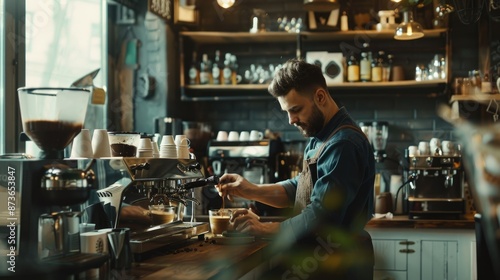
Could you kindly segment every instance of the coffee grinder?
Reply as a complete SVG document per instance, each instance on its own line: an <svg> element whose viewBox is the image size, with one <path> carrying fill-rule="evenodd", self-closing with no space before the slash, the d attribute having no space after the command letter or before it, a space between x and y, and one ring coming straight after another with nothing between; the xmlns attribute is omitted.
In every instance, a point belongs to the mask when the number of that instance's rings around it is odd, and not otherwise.
<svg viewBox="0 0 500 280"><path fill-rule="evenodd" d="M88 200L94 177L91 169L93 161L88 159L74 160L64 159L64 149L82 129L90 93L87 89L76 88L20 88L18 91L23 130L41 151L38 159L28 158L18 154L1 156L0 167L8 175L2 174L0 181L0 189L4 190L1 195L5 205L0 210L8 227L2 227L0 232L5 238L1 249L6 249L7 253L1 256L6 259L7 267L1 273L16 271L16 276L25 275L50 275L56 277L74 274L90 268L97 268L108 260L108 255L86 254L79 253L79 238L78 234L79 218L79 205Z"/></svg>
<svg viewBox="0 0 500 280"><path fill-rule="evenodd" d="M381 121L377 121L372 123L371 130L371 141L374 151L375 160L378 162L382 162L387 156L386 151L386 147L387 143L389 126L388 122Z"/></svg>

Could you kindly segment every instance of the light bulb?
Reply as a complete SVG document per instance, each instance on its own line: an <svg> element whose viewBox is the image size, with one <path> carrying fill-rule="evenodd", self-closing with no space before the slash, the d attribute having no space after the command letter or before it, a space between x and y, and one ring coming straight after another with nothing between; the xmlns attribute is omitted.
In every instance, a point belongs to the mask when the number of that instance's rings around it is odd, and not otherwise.
<svg viewBox="0 0 500 280"><path fill-rule="evenodd" d="M217 0L218 5L225 9L229 8L233 6L235 2L235 0Z"/></svg>

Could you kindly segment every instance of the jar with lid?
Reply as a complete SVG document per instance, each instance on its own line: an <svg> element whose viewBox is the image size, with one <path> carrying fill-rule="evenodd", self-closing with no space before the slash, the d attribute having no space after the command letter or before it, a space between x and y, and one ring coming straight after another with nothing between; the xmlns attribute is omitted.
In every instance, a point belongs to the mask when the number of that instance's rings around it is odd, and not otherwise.
<svg viewBox="0 0 500 280"><path fill-rule="evenodd" d="M359 63L355 56L353 55L351 55L348 60L347 63L347 81L352 82L358 82L360 79L360 68Z"/></svg>

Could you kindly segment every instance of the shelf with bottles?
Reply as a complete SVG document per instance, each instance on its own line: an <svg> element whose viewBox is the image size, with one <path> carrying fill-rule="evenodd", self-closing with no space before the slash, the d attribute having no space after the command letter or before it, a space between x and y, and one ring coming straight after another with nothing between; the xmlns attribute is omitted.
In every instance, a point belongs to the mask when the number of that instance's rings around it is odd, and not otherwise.
<svg viewBox="0 0 500 280"><path fill-rule="evenodd" d="M328 87L340 93L345 92L351 93L355 90L362 92L382 90L386 93L402 92L401 88L407 89L411 92L444 93L447 85L448 61L448 43L447 29L425 30L425 38L413 41L397 41L393 39L393 33L388 31L378 31L372 30L333 32L305 32L297 33L275 32L250 33L246 32L203 32L192 31L180 33L180 51L181 55L180 76L180 87L182 100L256 99L271 98L267 92L268 80L263 82L248 81L247 72L254 65L272 65L277 66L290 58L299 56L306 57L307 53L313 51L330 51L342 53L348 53L345 48L355 52L359 55L363 48L358 45L369 41L374 52L382 50L395 56L395 65L405 65L403 80L387 81L369 81L347 82L345 78L340 82L331 83L327 81ZM208 54L210 62L214 61L215 52L219 52L219 68L223 67L226 60L225 54L230 53L236 57L239 69L233 70L233 77L231 82L222 82L219 78L217 83L209 82L201 85L199 80L189 81L189 70L193 65L199 69L204 66L200 62L204 54ZM443 57L446 64L444 76L429 80L415 81L415 66L429 63L436 54ZM204 71L212 71L210 67Z"/></svg>

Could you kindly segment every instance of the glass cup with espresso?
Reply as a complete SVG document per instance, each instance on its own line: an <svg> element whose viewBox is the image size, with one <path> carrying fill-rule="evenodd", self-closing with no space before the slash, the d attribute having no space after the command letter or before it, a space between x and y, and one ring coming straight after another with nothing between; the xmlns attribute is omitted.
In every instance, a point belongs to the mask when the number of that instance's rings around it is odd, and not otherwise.
<svg viewBox="0 0 500 280"><path fill-rule="evenodd" d="M222 235L223 232L228 230L230 226L230 219L232 212L230 209L213 209L209 210L209 220L210 226L213 236Z"/></svg>
<svg viewBox="0 0 500 280"><path fill-rule="evenodd" d="M174 207L161 204L159 205L149 205L149 208L152 221L153 225L167 224L173 221L175 217L175 212Z"/></svg>

